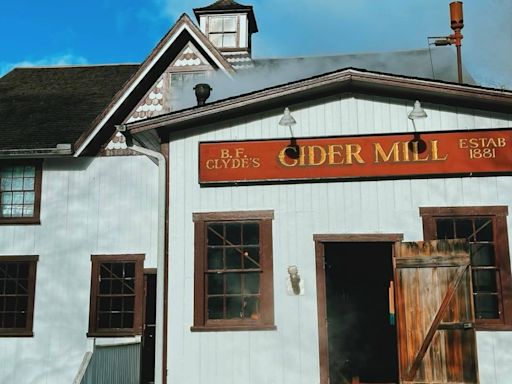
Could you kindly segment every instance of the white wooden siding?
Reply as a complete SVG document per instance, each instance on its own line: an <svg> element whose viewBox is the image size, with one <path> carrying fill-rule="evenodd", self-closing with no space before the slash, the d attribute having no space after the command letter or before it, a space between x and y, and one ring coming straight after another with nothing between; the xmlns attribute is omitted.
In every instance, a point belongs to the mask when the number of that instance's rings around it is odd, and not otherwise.
<svg viewBox="0 0 512 384"><path fill-rule="evenodd" d="M36 277L33 338L0 338L0 383L46 384L71 383L78 370L84 354L92 349L92 339L87 338L90 290L91 254L123 254L142 253L146 255L144 267L156 267L157 229L156 215L157 199L157 167L147 158L138 156L87 159L44 160L40 225L0 226L0 255L39 255Z"/></svg>
<svg viewBox="0 0 512 384"><path fill-rule="evenodd" d="M422 240L422 225L419 206L512 205L512 177L494 177L344 182L200 188L198 184L198 141L288 138L289 130L277 125L283 111L279 109L189 131L187 135L181 134L173 138L170 147L170 191L169 338L168 367L170 383L213 384L286 384L291 383L310 384L319 382L319 367L315 265L313 234L326 233L404 233L405 240ZM274 289L276 331L193 333L189 329L193 322L193 212L252 210L271 209L276 213L273 223ZM355 94L289 106L298 124L293 127L294 136L350 135L412 131L413 127L407 116L414 102L378 97L362 97ZM511 126L512 116L423 103L429 118L416 124L419 131L490 128ZM502 360L493 357L505 353L509 333L478 333L482 384L506 384L511 376ZM287 296L285 283L288 265L297 265L305 284L306 295ZM512 232L512 222L509 216L509 237ZM484 352L491 348L494 354Z"/></svg>

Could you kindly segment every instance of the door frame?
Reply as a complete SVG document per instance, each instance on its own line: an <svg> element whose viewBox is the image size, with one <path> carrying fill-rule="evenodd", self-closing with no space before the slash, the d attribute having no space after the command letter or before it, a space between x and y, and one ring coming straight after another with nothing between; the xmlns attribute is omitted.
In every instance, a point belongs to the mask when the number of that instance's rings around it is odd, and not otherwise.
<svg viewBox="0 0 512 384"><path fill-rule="evenodd" d="M391 243L392 260L393 264L396 250L396 244L403 241L403 234L395 233L387 233L385 234L314 234L313 239L315 243L316 275L317 301L319 352L320 380L320 384L328 384L329 374L328 340L327 321L326 298L325 271L324 267L325 253L325 243L348 243L352 242L371 243Z"/></svg>

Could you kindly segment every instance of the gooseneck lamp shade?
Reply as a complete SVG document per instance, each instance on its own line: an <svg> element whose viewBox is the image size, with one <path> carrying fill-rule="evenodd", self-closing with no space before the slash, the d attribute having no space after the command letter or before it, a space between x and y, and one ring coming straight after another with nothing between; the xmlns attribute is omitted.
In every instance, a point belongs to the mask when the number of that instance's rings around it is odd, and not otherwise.
<svg viewBox="0 0 512 384"><path fill-rule="evenodd" d="M414 104L413 110L407 115L409 119L414 121L419 119L423 119L427 117L427 114L423 108L422 109L421 104L417 99Z"/></svg>
<svg viewBox="0 0 512 384"><path fill-rule="evenodd" d="M285 108L284 113L280 120L278 124L281 126L286 126L291 127L291 126L296 124L296 121L291 114L289 108L287 108L289 107Z"/></svg>

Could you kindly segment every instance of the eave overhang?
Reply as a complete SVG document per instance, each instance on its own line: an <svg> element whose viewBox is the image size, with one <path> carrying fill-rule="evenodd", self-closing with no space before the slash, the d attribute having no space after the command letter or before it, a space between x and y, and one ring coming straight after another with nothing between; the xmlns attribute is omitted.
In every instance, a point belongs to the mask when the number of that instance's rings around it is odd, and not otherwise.
<svg viewBox="0 0 512 384"><path fill-rule="evenodd" d="M348 68L298 81L218 101L202 106L179 111L142 121L127 124L127 129L131 134L135 134L154 129L158 130L161 136L176 131L213 123L220 121L289 105L341 93L356 93L421 101L467 108L472 108L507 113L512 113L512 91L502 90L430 80L372 72L352 68Z"/></svg>

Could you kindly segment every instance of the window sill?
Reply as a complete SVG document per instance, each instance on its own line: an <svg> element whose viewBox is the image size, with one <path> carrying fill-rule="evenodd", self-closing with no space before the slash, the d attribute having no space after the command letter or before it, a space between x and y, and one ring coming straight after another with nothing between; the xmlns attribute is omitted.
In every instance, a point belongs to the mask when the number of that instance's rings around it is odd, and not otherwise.
<svg viewBox="0 0 512 384"><path fill-rule="evenodd" d="M26 217L24 218L0 218L0 225L40 225L41 223L39 218L30 218Z"/></svg>
<svg viewBox="0 0 512 384"><path fill-rule="evenodd" d="M512 325L506 324L475 324L475 327L476 331L512 331Z"/></svg>
<svg viewBox="0 0 512 384"><path fill-rule="evenodd" d="M213 332L236 331L262 331L277 330L277 327L274 325L226 325L223 326L219 325L215 325L213 326L191 326L190 329L193 332Z"/></svg>
<svg viewBox="0 0 512 384"><path fill-rule="evenodd" d="M9 331L5 331L1 330L0 333L0 337L33 337L34 335L32 331L15 330Z"/></svg>
<svg viewBox="0 0 512 384"><path fill-rule="evenodd" d="M140 333L132 332L126 331L128 332L89 332L87 333L87 337L101 338L109 338L128 337L135 337L140 335Z"/></svg>

